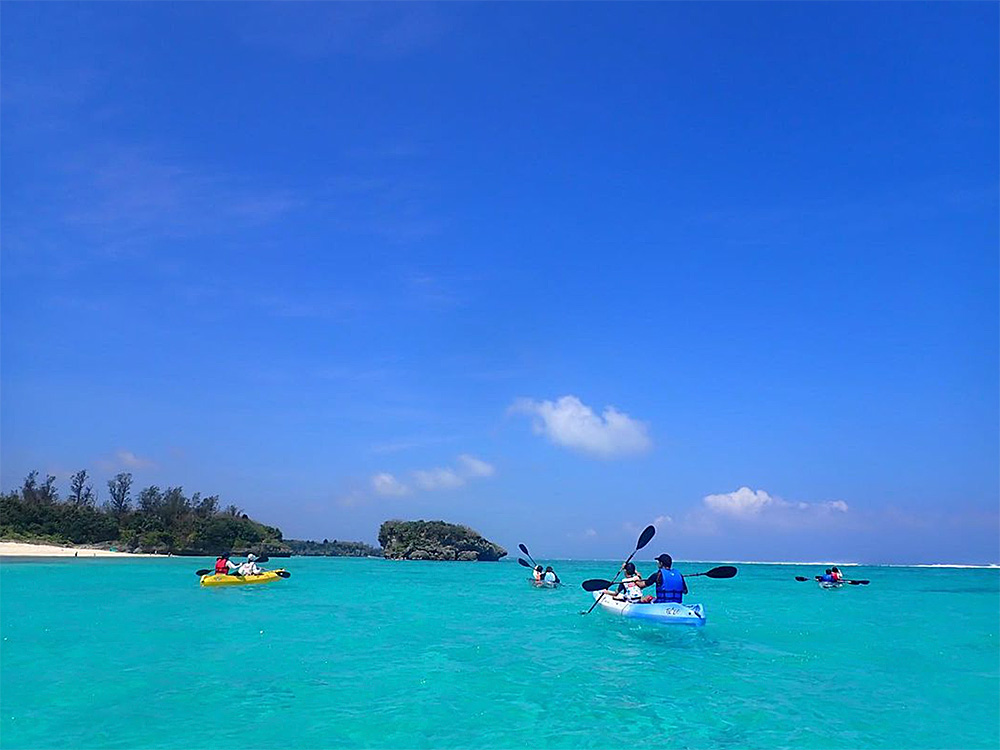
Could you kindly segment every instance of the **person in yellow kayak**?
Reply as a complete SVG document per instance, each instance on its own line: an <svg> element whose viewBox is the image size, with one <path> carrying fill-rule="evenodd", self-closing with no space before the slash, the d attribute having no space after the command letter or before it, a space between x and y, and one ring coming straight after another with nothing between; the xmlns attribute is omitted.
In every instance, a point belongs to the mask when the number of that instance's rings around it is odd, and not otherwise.
<svg viewBox="0 0 1000 750"><path fill-rule="evenodd" d="M264 571L256 564L257 556L250 552L247 556L247 561L239 565L236 573L241 576L259 575Z"/></svg>
<svg viewBox="0 0 1000 750"><path fill-rule="evenodd" d="M214 570L216 575L229 575L232 570L237 569L237 565L231 562L227 553L220 554L215 563L215 568Z"/></svg>

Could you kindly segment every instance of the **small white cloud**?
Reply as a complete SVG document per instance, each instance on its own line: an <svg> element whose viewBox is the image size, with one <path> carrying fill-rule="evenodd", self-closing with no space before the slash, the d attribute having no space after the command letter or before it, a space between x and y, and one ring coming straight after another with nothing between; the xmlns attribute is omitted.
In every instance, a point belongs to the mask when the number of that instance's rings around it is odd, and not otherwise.
<svg viewBox="0 0 1000 750"><path fill-rule="evenodd" d="M495 468L490 464L473 456L467 454L463 454L458 457L458 462L463 473L468 477L491 477L495 472Z"/></svg>
<svg viewBox="0 0 1000 750"><path fill-rule="evenodd" d="M152 468L156 466L155 462L149 459L141 457L130 451L126 450L119 450L115 456L121 464L128 468L140 469L145 468Z"/></svg>
<svg viewBox="0 0 1000 750"><path fill-rule="evenodd" d="M465 480L457 474L454 470L446 468L435 468L428 470L420 470L413 472L414 482L423 489L429 491L445 489L454 489L465 484Z"/></svg>
<svg viewBox="0 0 1000 750"><path fill-rule="evenodd" d="M137 455L133 452L125 449L119 449L112 458L108 458L98 461L98 465L103 471L112 472L124 470L130 470L153 469L157 467L156 463L150 459L144 458Z"/></svg>
<svg viewBox="0 0 1000 750"><path fill-rule="evenodd" d="M583 532L585 537L592 538L598 535L596 530L592 528L588 528Z"/></svg>
<svg viewBox="0 0 1000 750"><path fill-rule="evenodd" d="M653 521L653 525L658 527L659 526L667 525L673 523L673 518L668 515L661 515L656 517Z"/></svg>
<svg viewBox="0 0 1000 750"><path fill-rule="evenodd" d="M379 495L388 496L403 496L410 492L409 488L389 473L380 473L373 476L371 482L373 490Z"/></svg>
<svg viewBox="0 0 1000 750"><path fill-rule="evenodd" d="M544 434L552 443L604 458L608 458L644 452L650 448L651 444L646 424L633 418L611 406L607 406L600 416L575 396L567 395L555 401L535 401L531 399L520 398L510 407L510 411L529 414L533 417L533 429L538 434Z"/></svg>
<svg viewBox="0 0 1000 750"><path fill-rule="evenodd" d="M763 490L754 491L747 487L742 487L735 491L728 493L708 495L703 498L704 505L710 510L719 514L743 517L758 514L765 508L776 503L776 500Z"/></svg>
<svg viewBox="0 0 1000 750"><path fill-rule="evenodd" d="M849 505L841 500L812 503L800 501L792 502L771 495L763 490L753 490L745 486L733 492L727 493L708 495L703 498L704 507L715 514L732 518L745 519L780 516L787 520L792 520L796 517L811 516L833 512L848 513Z"/></svg>

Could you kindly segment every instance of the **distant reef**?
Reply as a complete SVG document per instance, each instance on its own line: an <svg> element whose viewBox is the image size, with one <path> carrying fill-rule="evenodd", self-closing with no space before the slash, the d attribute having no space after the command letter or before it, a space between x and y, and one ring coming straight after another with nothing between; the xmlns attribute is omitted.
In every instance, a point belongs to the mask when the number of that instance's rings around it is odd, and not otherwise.
<svg viewBox="0 0 1000 750"><path fill-rule="evenodd" d="M412 521L391 520L383 522L379 530L378 539L386 559L405 560L478 561L496 561L507 555L507 551L502 547L486 539L469 527L438 521Z"/></svg>
<svg viewBox="0 0 1000 750"><path fill-rule="evenodd" d="M325 539L321 542L315 541L288 539L283 541L290 549L292 555L301 556L363 557L382 557L382 550L362 542Z"/></svg>

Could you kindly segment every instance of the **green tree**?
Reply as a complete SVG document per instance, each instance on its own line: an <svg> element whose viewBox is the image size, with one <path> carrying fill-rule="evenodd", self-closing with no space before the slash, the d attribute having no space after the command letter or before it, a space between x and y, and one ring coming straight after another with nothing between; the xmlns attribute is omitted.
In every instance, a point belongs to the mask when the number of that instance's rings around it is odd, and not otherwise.
<svg viewBox="0 0 1000 750"><path fill-rule="evenodd" d="M159 518L162 518L163 501L163 496L161 491L157 486L153 485L145 488L140 491L138 502L138 509L141 513Z"/></svg>
<svg viewBox="0 0 1000 750"><path fill-rule="evenodd" d="M203 518L209 518L217 514L219 510L219 498L216 494L202 498L196 494L192 499L192 503L196 515Z"/></svg>
<svg viewBox="0 0 1000 750"><path fill-rule="evenodd" d="M34 470L28 474L23 483L21 490L21 496L24 502L30 504L39 504L38 493L38 487L37 483L38 471Z"/></svg>
<svg viewBox="0 0 1000 750"><path fill-rule="evenodd" d="M44 483L38 488L37 493L39 503L45 505L55 505L59 500L59 496L58 491L55 485L56 477L52 475L47 475Z"/></svg>
<svg viewBox="0 0 1000 750"><path fill-rule="evenodd" d="M168 487L162 496L161 516L165 523L168 527L177 525L191 510L190 503L188 499L183 493L182 487Z"/></svg>
<svg viewBox="0 0 1000 750"><path fill-rule="evenodd" d="M129 473L119 473L113 479L108 480L109 498L107 505L109 512L119 519L129 512L131 504L131 495L132 475Z"/></svg>
<svg viewBox="0 0 1000 750"><path fill-rule="evenodd" d="M72 505L79 507L93 507L95 503L95 499L92 485L88 484L88 472L84 469L74 474L71 479L70 484L70 492L68 500Z"/></svg>

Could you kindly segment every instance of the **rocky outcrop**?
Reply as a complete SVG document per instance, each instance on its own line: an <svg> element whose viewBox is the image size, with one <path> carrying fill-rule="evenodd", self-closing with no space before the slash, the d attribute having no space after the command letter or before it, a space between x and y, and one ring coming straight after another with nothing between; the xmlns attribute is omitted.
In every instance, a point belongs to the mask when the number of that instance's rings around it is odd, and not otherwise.
<svg viewBox="0 0 1000 750"><path fill-rule="evenodd" d="M479 561L496 561L507 555L507 550L484 538L477 532L465 526L438 521L411 521L389 520L381 525L378 537L385 558L406 560Z"/></svg>

